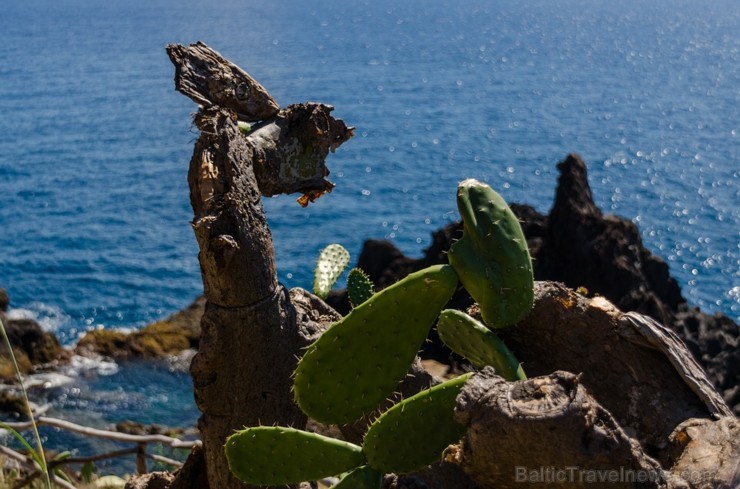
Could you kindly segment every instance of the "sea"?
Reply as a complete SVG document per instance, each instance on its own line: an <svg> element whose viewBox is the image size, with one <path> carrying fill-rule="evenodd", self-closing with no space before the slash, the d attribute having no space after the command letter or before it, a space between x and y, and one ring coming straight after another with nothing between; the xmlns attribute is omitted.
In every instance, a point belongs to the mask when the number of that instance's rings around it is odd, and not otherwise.
<svg viewBox="0 0 740 489"><path fill-rule="evenodd" d="M511 202L528 203L544 214L552 204L557 178L556 164L573 151L586 160L595 201L603 210L635 221L648 248L665 259L690 305L740 318L740 4L735 0L595 0L304 1L82 0L3 0L0 29L0 285L11 295L10 316L34 318L69 346L91 328L136 329L184 308L202 292L186 177L196 133L191 121L197 105L174 90L174 69L165 52L165 44L205 42L257 78L282 105L315 100L335 106L334 115L356 128L356 135L327 159L336 190L303 209L292 195L266 199L264 205L273 234L281 282L310 289L318 250L333 242L344 245L356 259L366 238L388 238L408 255L420 257L433 231L457 219L455 184L468 177L486 181ZM34 401L47 406L47 414L103 427L124 419L191 427L197 418L188 373L169 364L86 362L78 359L73 369L31 391ZM46 429L47 443L83 454L102 447L90 441ZM130 470L114 464L105 470Z"/></svg>

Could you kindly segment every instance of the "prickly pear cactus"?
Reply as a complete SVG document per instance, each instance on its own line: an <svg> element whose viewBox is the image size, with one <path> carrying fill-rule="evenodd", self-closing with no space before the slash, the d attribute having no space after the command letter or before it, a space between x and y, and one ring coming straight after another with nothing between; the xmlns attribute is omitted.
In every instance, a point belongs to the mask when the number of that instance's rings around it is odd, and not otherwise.
<svg viewBox="0 0 740 489"><path fill-rule="evenodd" d="M370 412L386 399L406 373L418 350L439 313L452 295L457 285L457 276L449 265L438 265L413 273L397 283L385 289L354 309L344 318L330 327L307 351L300 361L295 373L294 392L297 403L306 414L318 421L328 424L339 424L353 421Z"/></svg>
<svg viewBox="0 0 740 489"><path fill-rule="evenodd" d="M350 259L350 254L344 247L338 244L330 244L321 251L315 268L313 289L315 294L323 299L327 297L331 289L343 272L349 263Z"/></svg>
<svg viewBox="0 0 740 489"><path fill-rule="evenodd" d="M354 308L370 299L374 293L373 284L364 271L358 268L353 268L349 273L347 281L347 289L349 301Z"/></svg>
<svg viewBox="0 0 740 489"><path fill-rule="evenodd" d="M362 466L345 475L338 483L332 486L332 489L380 489L382 481L382 473L368 466Z"/></svg>
<svg viewBox="0 0 740 489"><path fill-rule="evenodd" d="M438 385L415 395L397 404L383 414L371 425L364 439L363 446L369 465L385 473L405 474L415 471L439 460L447 446L458 441L466 429L454 421L453 416L456 398L465 383L473 374L469 373Z"/></svg>
<svg viewBox="0 0 740 489"><path fill-rule="evenodd" d="M452 350L471 361L478 368L482 368L487 365L493 366L497 374L509 381L526 380L526 376L522 367L514 355L497 335L482 324L463 312L455 310L443 310L436 325L441 340Z"/></svg>
<svg viewBox="0 0 740 489"><path fill-rule="evenodd" d="M238 432L227 439L225 450L231 472L240 480L253 485L277 485L297 483L318 479L346 472L366 463L361 447L346 442L291 428L281 427L253 427Z"/></svg>
<svg viewBox="0 0 740 489"><path fill-rule="evenodd" d="M459 211L463 220L464 233L462 238L451 246L448 256L449 263L453 266L465 288L478 303L485 323L489 328L499 328L509 326L523 319L531 310L533 303L533 277L531 260L525 238L518 220L501 196L488 186L472 178L459 183L457 199Z"/></svg>

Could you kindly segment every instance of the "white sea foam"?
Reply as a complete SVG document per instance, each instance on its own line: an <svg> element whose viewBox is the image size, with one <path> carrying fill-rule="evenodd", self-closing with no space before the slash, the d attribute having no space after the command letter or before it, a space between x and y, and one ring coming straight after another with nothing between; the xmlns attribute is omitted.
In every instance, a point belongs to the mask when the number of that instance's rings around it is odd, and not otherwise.
<svg viewBox="0 0 740 489"><path fill-rule="evenodd" d="M64 326L68 325L71 320L70 316L57 306L47 304L40 302L31 302L24 308L10 308L7 313L8 319L30 319L38 322L45 331L55 332Z"/></svg>
<svg viewBox="0 0 740 489"><path fill-rule="evenodd" d="M92 357L86 357L75 355L70 359L70 364L65 370L74 376L94 374L105 376L109 376L118 372L119 368L118 364L111 360L101 356Z"/></svg>
<svg viewBox="0 0 740 489"><path fill-rule="evenodd" d="M24 380L24 384L27 390L36 389L53 389L73 382L73 377L62 373L54 372L48 372L44 373L34 374L27 376Z"/></svg>
<svg viewBox="0 0 740 489"><path fill-rule="evenodd" d="M71 357L69 364L58 368L56 372L46 372L28 375L24 379L24 385L28 390L37 389L44 390L57 388L72 383L78 378L92 375L109 376L118 372L119 367L115 362L103 357L89 358L75 355Z"/></svg>

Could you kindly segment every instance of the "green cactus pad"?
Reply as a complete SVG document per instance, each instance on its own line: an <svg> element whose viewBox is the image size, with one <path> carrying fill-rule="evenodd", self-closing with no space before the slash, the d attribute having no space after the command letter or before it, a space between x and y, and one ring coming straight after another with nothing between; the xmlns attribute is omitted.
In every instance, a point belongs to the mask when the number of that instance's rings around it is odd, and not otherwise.
<svg viewBox="0 0 740 489"><path fill-rule="evenodd" d="M464 233L462 238L452 245L448 254L448 260L458 274L463 285L479 305L484 322L491 328L501 328L517 323L529 313L533 304L533 277L531 260L525 238L518 220L501 196L488 186L472 178L460 183L457 196L458 208L463 220Z"/></svg>
<svg viewBox="0 0 740 489"><path fill-rule="evenodd" d="M326 298L330 291L349 263L350 259L350 254L344 247L338 244L330 244L321 251L315 268L313 289L315 294L323 299Z"/></svg>
<svg viewBox="0 0 740 489"><path fill-rule="evenodd" d="M394 406L383 414L371 425L364 439L363 448L370 466L385 473L405 474L418 470L439 460L447 446L458 441L466 429L454 421L453 416L456 398L465 383L473 374L469 373L438 385L415 395Z"/></svg>
<svg viewBox="0 0 740 489"><path fill-rule="evenodd" d="M332 486L332 489L380 489L382 481L382 475L383 474L368 466L362 466L345 475L338 483Z"/></svg>
<svg viewBox="0 0 740 489"><path fill-rule="evenodd" d="M227 439L225 450L231 472L240 480L255 485L277 485L298 483L335 475L351 470L366 463L361 447L342 441L308 432L286 427L252 427L238 432Z"/></svg>
<svg viewBox="0 0 740 489"><path fill-rule="evenodd" d="M347 290L349 300L353 307L356 307L371 298L374 292L373 287L373 283L365 273L365 272L358 268L353 268L349 273L347 281Z"/></svg>
<svg viewBox="0 0 740 489"><path fill-rule="evenodd" d="M497 335L478 321L463 312L455 310L443 310L436 325L440 338L450 349L469 360L478 368L482 368L487 365L493 366L497 374L509 381L526 380L526 376L522 367L514 355Z"/></svg>
<svg viewBox="0 0 740 489"><path fill-rule="evenodd" d="M294 392L297 403L307 415L322 423L331 424L349 423L372 411L393 392L398 383L406 374L411 363L439 313L452 295L457 285L457 276L449 265L437 265L414 273L376 294L370 299L354 309L345 318L334 324L315 342L311 345L299 363L295 373Z"/></svg>

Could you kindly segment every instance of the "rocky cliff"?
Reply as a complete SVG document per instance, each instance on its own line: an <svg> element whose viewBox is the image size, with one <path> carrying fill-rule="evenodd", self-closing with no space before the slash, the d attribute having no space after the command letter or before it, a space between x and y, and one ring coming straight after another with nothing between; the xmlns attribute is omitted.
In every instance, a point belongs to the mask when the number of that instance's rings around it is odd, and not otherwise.
<svg viewBox="0 0 740 489"><path fill-rule="evenodd" d="M628 219L604 213L595 205L588 181L586 165L578 155L572 154L558 165L560 174L553 207L548 215L540 214L530 206L514 204L510 206L521 220L533 260L535 279L561 282L586 294L603 296L623 311L634 311L648 315L674 330L687 345L736 414L740 413L740 350L738 346L739 327L733 320L722 314L708 315L688 305L676 280L670 276L668 265L644 246L637 226ZM356 266L365 270L380 290L408 274L434 264L447 262L446 253L451 243L461 236L461 223L454 223L434 233L432 243L419 260L407 257L388 240L366 240ZM425 349L426 355L444 360L448 353L433 333ZM346 313L349 307L345 292L339 291L331 294L327 302L340 312ZM462 310L472 304L472 299L462 290L453 298L451 306Z"/></svg>

